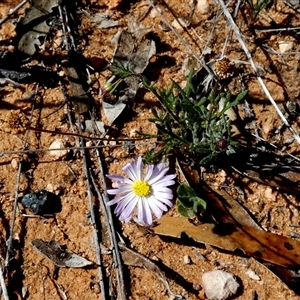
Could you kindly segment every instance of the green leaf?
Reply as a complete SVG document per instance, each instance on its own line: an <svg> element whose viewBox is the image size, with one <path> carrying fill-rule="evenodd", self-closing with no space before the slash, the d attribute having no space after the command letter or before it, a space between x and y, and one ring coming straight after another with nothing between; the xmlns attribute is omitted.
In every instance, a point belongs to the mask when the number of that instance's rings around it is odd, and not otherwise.
<svg viewBox="0 0 300 300"><path fill-rule="evenodd" d="M195 197L196 195L195 191L189 186L185 184L181 184L177 189L177 191L178 197L183 198L188 198Z"/></svg>
<svg viewBox="0 0 300 300"><path fill-rule="evenodd" d="M177 209L180 214L185 217L189 217L187 218L194 216L195 214L194 210L191 208L187 208L184 206L179 202L177 202Z"/></svg>
<svg viewBox="0 0 300 300"><path fill-rule="evenodd" d="M186 217L191 217L197 213L201 214L205 211L206 207L206 203L204 200L197 196L195 191L189 186L185 184L181 184L177 189L177 191L178 197L176 201L177 207L178 212L182 215Z"/></svg>
<svg viewBox="0 0 300 300"><path fill-rule="evenodd" d="M151 112L156 119L159 119L158 114L155 108L151 108Z"/></svg>
<svg viewBox="0 0 300 300"><path fill-rule="evenodd" d="M207 204L202 198L198 197L195 197L191 199L193 201L194 205L193 209L194 211L199 213L201 214L206 210Z"/></svg>
<svg viewBox="0 0 300 300"><path fill-rule="evenodd" d="M247 95L248 91L249 90L246 90L237 95L236 99L234 100L237 102L239 102L241 100Z"/></svg>

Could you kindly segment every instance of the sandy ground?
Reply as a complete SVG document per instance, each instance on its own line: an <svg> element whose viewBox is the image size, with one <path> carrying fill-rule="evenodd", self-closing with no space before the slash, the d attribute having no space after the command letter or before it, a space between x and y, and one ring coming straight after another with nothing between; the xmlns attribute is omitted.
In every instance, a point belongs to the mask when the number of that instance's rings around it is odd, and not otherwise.
<svg viewBox="0 0 300 300"><path fill-rule="evenodd" d="M85 165L81 152L73 149L57 158L48 152L22 153L21 149L48 149L51 143L60 139L66 147L78 147L78 137L31 131L24 132L12 129L16 124L8 123L9 118L21 120L24 114L32 126L54 131L72 132L78 113L66 101L72 87L66 78L65 60L69 60L68 53L62 48L61 27L59 19L38 54L31 58L30 65L41 64L59 74L60 83L39 83L31 78L17 86L7 82L1 85L0 119L2 123L0 151L19 150L19 153L0 155L0 197L1 259L3 263L7 257L7 243L13 223L13 210L15 199L29 193L44 189L60 196L61 208L54 216L38 217L19 203L12 233L12 245L5 273L7 287L10 299L101 299L99 269L95 264L85 268L60 268L57 272L54 263L33 248L32 241L38 239L47 241L54 240L67 249L93 262L97 262L93 226L97 227L99 240L102 247L102 267L107 299L124 299L118 293L116 274L112 259L111 248L103 211L96 192L92 188L92 196L88 197ZM91 115L98 120L103 119L102 101L98 91L112 75L107 66L112 59L115 49L112 39L118 31L134 24L142 24L149 32L156 44L156 52L144 74L159 87L169 86L172 79L184 85L185 79L184 61L188 58L193 59L191 53L173 33L167 29L158 13L148 5L147 1L109 1L86 0L78 4L75 22L75 42L86 64L90 65L89 91L92 101ZM127 246L156 263L166 275L172 291L189 299L205 299L201 278L204 272L219 269L225 270L234 274L241 286L235 299L299 299L298 295L264 265L253 259L236 255L186 238L179 239L155 235L132 222L125 224L114 218L117 233L123 238ZM254 28L296 26L300 23L297 14L282 1L278 1L262 12L255 22L250 22L249 10L243 5L236 20L257 67L261 70L264 82L281 109L291 100L298 105L299 91L299 37L291 32L256 32ZM239 198L236 188L244 192L243 205L250 210L255 218L265 230L289 237L292 232L299 233L300 228L290 226L299 224L298 197L242 177L221 171L216 177L216 182L230 187L232 197ZM175 18L187 18L191 9L185 0L167 0L165 5L157 4L163 15L178 31L196 53L200 55L205 50L204 61L220 59L226 37L230 31L219 5L211 1L202 1L208 8L197 8L191 19L191 24L185 32L174 23ZM249 90L249 103L255 115L255 128L259 129L261 137L281 148L292 136L289 130L283 126L275 110L269 102L257 81L236 38L232 36L228 43L224 54L234 63L237 71L226 89L239 94L244 88ZM115 122L113 134L117 137L136 137L135 130L155 134L157 128L147 120L151 117L150 107L160 107L157 99L149 92L143 90L127 105L126 112ZM123 265L126 293L125 299L174 299L154 273L145 268ZM151 149L152 144L137 143L130 151L124 146L112 147L116 142L109 142L101 151L105 174L110 173L122 174L122 168L127 162ZM31 5L27 4L0 26L0 49L13 55L16 51L16 22ZM87 163L102 194L101 172L95 151L86 151ZM110 28L100 28L94 20L98 13L107 14L113 20L118 21L118 25ZM6 15L19 1L12 0L0 2L0 18ZM300 145L294 142L289 144L286 151L297 156ZM94 226L91 221L89 199L92 200L97 219ZM279 44L294 43L289 51L280 54ZM255 280L248 275L248 270L253 270L260 280ZM291 123L297 131L297 115ZM235 6L232 2L229 7L232 12ZM96 141L90 141L89 146L96 145ZM176 207L169 214L176 214ZM90 115L86 113L80 117L85 118ZM71 116L72 127L67 116ZM241 115L245 114L240 106Z"/></svg>

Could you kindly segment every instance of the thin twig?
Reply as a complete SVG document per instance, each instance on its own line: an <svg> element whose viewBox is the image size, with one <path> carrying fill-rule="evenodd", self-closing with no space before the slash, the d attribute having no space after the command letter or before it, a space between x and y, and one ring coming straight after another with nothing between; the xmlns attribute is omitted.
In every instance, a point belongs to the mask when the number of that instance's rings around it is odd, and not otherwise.
<svg viewBox="0 0 300 300"><path fill-rule="evenodd" d="M96 137L91 137L85 136L82 134L78 134L74 132L71 133L67 132L63 132L48 130L45 129L32 127L31 126L27 128L27 129L32 131L50 133L53 134L57 134L73 136L82 138L87 139L93 140L110 141L117 141L113 139L112 138ZM148 139L148 137L143 137L139 138L118 138L118 141L135 141Z"/></svg>
<svg viewBox="0 0 300 300"><path fill-rule="evenodd" d="M99 150L96 149L99 167L99 178L101 182L101 186L104 192L100 193L98 187L92 177L92 179L96 193L97 193L101 206L103 212L107 221L108 226L107 226L110 239L112 247L112 252L116 270L117 270L118 293L121 300L126 300L126 296L123 272L122 265L121 257L119 251L118 243L115 230L111 212L110 208L107 207L106 204L109 200L108 196L106 192L107 189L105 181L102 163Z"/></svg>
<svg viewBox="0 0 300 300"><path fill-rule="evenodd" d="M28 0L24 0L20 3L14 8L9 11L7 15L0 20L0 26L7 20L18 10L24 5L28 2Z"/></svg>
<svg viewBox="0 0 300 300"><path fill-rule="evenodd" d="M65 20L65 29L67 30L68 34L68 36L70 40L71 48L68 44L68 48L73 51L76 52L77 48L75 44L75 41L73 36L72 33L71 29L69 25L68 16L67 11L65 6L63 6L61 11L63 18L63 23ZM67 37L66 38L67 40Z"/></svg>
<svg viewBox="0 0 300 300"><path fill-rule="evenodd" d="M6 268L9 264L12 245L12 241L14 230L16 217L17 209L18 197L20 181L22 165L22 159L19 163L18 171L17 174L15 191L14 202L12 217L12 219L10 227L9 237L6 243L7 245L6 255L5 262L5 266ZM27 143L28 137L29 132L27 131L24 138L23 150L27 147ZM33 112L35 108L35 105L32 106L30 121L31 123L33 116ZM35 98L34 96L35 100L39 86L37 84L35 92Z"/></svg>
<svg viewBox="0 0 300 300"><path fill-rule="evenodd" d="M62 30L64 38L64 43L67 51L71 50L70 49L66 33L66 27L64 21L64 17L63 15L61 6L59 5L58 7L59 13L62 23Z"/></svg>
<svg viewBox="0 0 300 300"><path fill-rule="evenodd" d="M43 148L39 149L16 150L6 151L0 151L0 156L6 155L17 154L31 153L44 152L56 151L69 150L87 150L103 148L111 148L124 147L124 144L111 145L107 144L109 145L102 145L92 146L86 147L88 146L80 147L76 146L76 147L54 148L56 149ZM126 145L133 146L141 146L145 145L154 144L165 143L162 141L152 141L154 142L136 143L129 143ZM118 142L118 140L114 140L112 141Z"/></svg>
<svg viewBox="0 0 300 300"><path fill-rule="evenodd" d="M267 97L272 104L283 122L291 132L294 138L297 142L299 145L300 143L300 137L290 125L277 105L275 101L267 88L260 75L249 51L244 41L243 40L242 35L238 27L235 23L223 0L218 0L218 1L222 8L224 12L224 14L231 25L233 30L247 57L256 75L258 81Z"/></svg>
<svg viewBox="0 0 300 300"><path fill-rule="evenodd" d="M7 247L6 254L5 262L5 266L6 268L9 264L11 251L12 245L12 240L14 229L16 217L17 208L18 196L20 181L22 165L22 161L20 161L17 174L15 191L14 202L12 217L11 223L10 226L9 237L6 242Z"/></svg>
<svg viewBox="0 0 300 300"><path fill-rule="evenodd" d="M4 300L9 300L9 298L7 288L5 282L3 273L3 269L1 265L0 267L0 284L2 292L2 293Z"/></svg>
<svg viewBox="0 0 300 300"><path fill-rule="evenodd" d="M97 226L95 215L93 199L92 198L92 194L90 186L90 173L87 164L87 160L84 149L83 151L82 149L81 151L86 179L87 194L89 202L90 216L92 224L93 236L95 249L96 253L96 257L98 268L98 273L100 285L100 292L103 300L104 298L105 300L105 288L103 278L102 262L100 244L98 238L98 231L96 226ZM82 137L80 140L80 144L83 144L83 140ZM80 122L79 118L78 117L78 122Z"/></svg>
<svg viewBox="0 0 300 300"><path fill-rule="evenodd" d="M232 29L229 34L226 37L226 39L223 46L221 57L225 56L225 51L228 44L229 40L231 40L232 36ZM242 0L238 0L238 1L235 8L234 15L234 20L235 20L239 10L241 3ZM230 1L226 6L228 7L230 3Z"/></svg>
<svg viewBox="0 0 300 300"><path fill-rule="evenodd" d="M264 32L275 32L288 31L299 30L300 28L300 27L290 27L286 28L277 28L261 29L255 29L256 34L257 33Z"/></svg>

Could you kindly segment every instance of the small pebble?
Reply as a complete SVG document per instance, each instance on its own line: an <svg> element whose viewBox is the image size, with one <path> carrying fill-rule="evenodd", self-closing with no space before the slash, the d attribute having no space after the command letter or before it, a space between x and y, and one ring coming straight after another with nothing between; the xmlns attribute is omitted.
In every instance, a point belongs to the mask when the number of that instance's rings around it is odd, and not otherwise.
<svg viewBox="0 0 300 300"><path fill-rule="evenodd" d="M93 146L93 142L91 141L87 141L86 143L86 147L90 147Z"/></svg>
<svg viewBox="0 0 300 300"><path fill-rule="evenodd" d="M210 9L209 4L207 0L198 0L196 7L196 8L201 14L205 14L209 12Z"/></svg>
<svg viewBox="0 0 300 300"><path fill-rule="evenodd" d="M184 264L190 264L191 263L191 259L190 259L189 255L185 255L184 254L183 259Z"/></svg>
<svg viewBox="0 0 300 300"><path fill-rule="evenodd" d="M11 165L13 169L17 169L19 164L19 159L15 158L14 157L11 161Z"/></svg>
<svg viewBox="0 0 300 300"><path fill-rule="evenodd" d="M64 149L65 150L56 150L50 151L50 155L54 157L56 159L61 159L66 157L68 153L68 150ZM62 139L57 139L50 145L49 149L60 149L65 148L65 145Z"/></svg>
<svg viewBox="0 0 300 300"><path fill-rule="evenodd" d="M291 42L279 41L279 51L280 53L284 53L292 50L293 46L293 42Z"/></svg>
<svg viewBox="0 0 300 300"><path fill-rule="evenodd" d="M217 270L213 271L207 272L202 275L202 283L207 299L224 300L235 294L237 292L239 285L234 277L235 276L231 273L220 270Z"/></svg>
<svg viewBox="0 0 300 300"><path fill-rule="evenodd" d="M249 268L246 272L247 275L252 279L258 281L262 280L261 279L256 273L255 271Z"/></svg>

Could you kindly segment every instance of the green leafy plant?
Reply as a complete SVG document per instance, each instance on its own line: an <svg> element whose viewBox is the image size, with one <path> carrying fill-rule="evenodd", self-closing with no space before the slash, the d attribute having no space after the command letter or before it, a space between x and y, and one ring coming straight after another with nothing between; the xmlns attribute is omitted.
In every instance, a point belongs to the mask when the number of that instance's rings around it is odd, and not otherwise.
<svg viewBox="0 0 300 300"><path fill-rule="evenodd" d="M163 110L152 109L153 118L149 120L157 125L159 132L158 136L164 143L163 149L158 154L166 154L176 151L181 153L186 156L192 156L194 161L198 161L201 164L206 164L222 153L230 154L234 153L238 143L232 139L231 122L226 112L236 105L239 101L245 97L247 90L234 97L229 92L225 93L218 93L216 89L204 96L198 97L195 89L192 83L192 78L193 74L189 74L185 88L181 88L178 83L173 81L171 87L159 90L154 86L144 80L144 85L157 96L161 103Z"/></svg>
<svg viewBox="0 0 300 300"><path fill-rule="evenodd" d="M185 217L192 217L196 214L201 214L205 211L206 207L206 202L202 199L197 196L195 191L190 187L188 185L182 184L177 188L177 191L178 197L176 201L177 209L180 214Z"/></svg>
<svg viewBox="0 0 300 300"><path fill-rule="evenodd" d="M193 82L193 72L191 72L187 78L187 85L183 88L173 80L170 87L159 90L155 86L150 84L145 77L139 75L143 83L144 87L151 91L159 100L162 106L160 110L152 108L153 118L149 119L157 126L158 131L157 138L161 143L160 149L156 152L147 152L143 160L148 163L153 163L159 161L163 155L176 152L189 157L199 164L205 164L216 158L222 154L230 154L235 153L238 143L232 138L231 125L227 112L239 103L246 96L247 90L236 96L232 96L230 92L224 93L218 91L217 85L209 92L203 95L199 96ZM121 64L114 64L113 71L115 75L124 79L134 74L130 70ZM141 135L152 137L154 136L139 132Z"/></svg>

